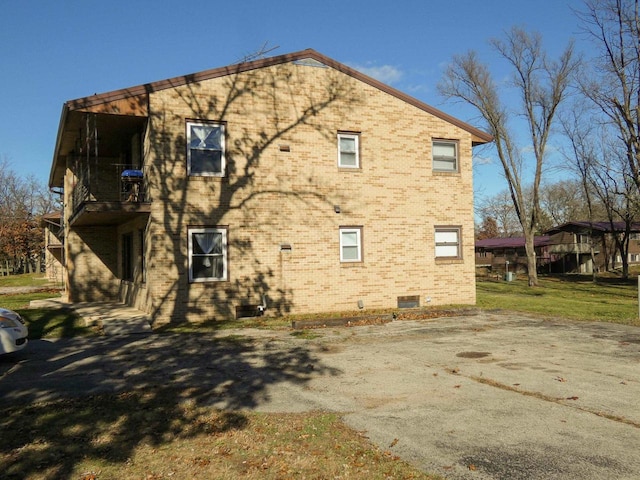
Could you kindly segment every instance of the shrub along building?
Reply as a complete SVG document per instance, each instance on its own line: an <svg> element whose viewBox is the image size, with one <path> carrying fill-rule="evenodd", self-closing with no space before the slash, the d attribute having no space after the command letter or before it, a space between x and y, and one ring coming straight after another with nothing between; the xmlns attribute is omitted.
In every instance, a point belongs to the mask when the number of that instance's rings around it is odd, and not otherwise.
<svg viewBox="0 0 640 480"><path fill-rule="evenodd" d="M50 178L50 187L64 187L64 256L67 290L71 301L121 300L150 313L156 322L207 320L249 315L265 309L267 314L348 310L431 304L475 304L472 146L492 141L490 135L314 51L305 51L252 61L66 102L63 108Z"/></svg>

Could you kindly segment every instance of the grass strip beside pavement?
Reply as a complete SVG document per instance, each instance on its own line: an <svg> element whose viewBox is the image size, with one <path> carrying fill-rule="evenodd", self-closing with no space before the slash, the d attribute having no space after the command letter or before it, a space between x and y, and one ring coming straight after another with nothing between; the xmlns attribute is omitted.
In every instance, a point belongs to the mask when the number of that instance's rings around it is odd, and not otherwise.
<svg viewBox="0 0 640 480"><path fill-rule="evenodd" d="M234 479L337 478L362 479L435 479L401 460L390 452L381 450L372 445L365 436L346 427L334 413L270 414L240 411L221 411L184 398L189 392L159 389L153 391L105 395L41 404L0 408L0 431L12 433L0 435L0 470L6 479L72 478L86 480L133 478L155 479L170 478L175 480L199 478Z"/></svg>
<svg viewBox="0 0 640 480"><path fill-rule="evenodd" d="M539 286L529 287L526 280L518 280L511 282L478 280L477 285L477 306L484 309L501 309L538 314L544 317L558 317L576 320L609 322L636 326L640 326L638 318L638 293L637 282L605 278L595 283L588 277L575 276L570 278L564 277L549 277L539 278Z"/></svg>
<svg viewBox="0 0 640 480"><path fill-rule="evenodd" d="M640 326L638 315L638 294L637 281L602 276L596 283L586 276L568 276L564 277L540 277L538 287L529 287L525 279L511 282L478 280L476 284L477 298L477 307L484 309L501 309L535 314L544 317L557 317L577 320L610 322L636 326ZM27 320L30 331L30 338L47 338L97 334L96 329L84 325L82 320L74 311L52 308L28 309L29 301L55 296L54 291L37 291L37 292L0 295L0 307L16 310ZM290 329L292 320L317 320L325 318L334 318L341 314L334 312L330 313L299 314L276 317L258 317L242 319L217 319L206 322L187 322L157 326L154 330L158 333L197 333L205 331L242 328ZM396 313L399 319L418 319L455 313L455 307L450 313L438 306L408 311L394 309L341 312L345 317L377 313L386 315ZM27 275L23 276L0 277L0 286L6 286L7 282L29 286L42 281L41 277Z"/></svg>

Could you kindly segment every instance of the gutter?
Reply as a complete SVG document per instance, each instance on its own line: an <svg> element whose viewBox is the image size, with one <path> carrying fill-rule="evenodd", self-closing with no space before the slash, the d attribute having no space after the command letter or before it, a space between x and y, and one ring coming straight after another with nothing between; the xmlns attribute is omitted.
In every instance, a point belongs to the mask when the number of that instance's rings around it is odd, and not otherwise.
<svg viewBox="0 0 640 480"><path fill-rule="evenodd" d="M54 151L52 164L49 179L49 187L51 188L63 185L54 185L54 180L56 168L58 162L58 158L61 145L64 128L69 110L68 104L64 102L62 110Z"/></svg>

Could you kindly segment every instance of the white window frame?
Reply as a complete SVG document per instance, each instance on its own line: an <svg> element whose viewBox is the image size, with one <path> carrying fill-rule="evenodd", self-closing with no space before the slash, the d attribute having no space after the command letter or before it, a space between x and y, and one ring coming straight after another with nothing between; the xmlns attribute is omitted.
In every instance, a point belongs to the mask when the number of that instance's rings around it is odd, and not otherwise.
<svg viewBox="0 0 640 480"><path fill-rule="evenodd" d="M340 253L340 261L343 263L353 263L362 262L362 227L340 227L339 231ZM349 256L345 256L345 248L352 248L356 247L357 254L355 259ZM356 235L356 240L355 244L345 242L346 239L346 235L352 235L354 232Z"/></svg>
<svg viewBox="0 0 640 480"><path fill-rule="evenodd" d="M227 236L227 228L209 227L199 227L197 228L188 228L188 263L189 281L193 283L204 282L226 281L228 278L228 263L227 259L228 255ZM222 235L222 253L200 254L194 253L194 243L193 234L201 234L204 233L218 233ZM200 277L195 277L194 272L194 257L205 257L222 257L222 276Z"/></svg>
<svg viewBox="0 0 640 480"><path fill-rule="evenodd" d="M338 168L360 169L359 140L359 134L355 133L338 133L337 138L338 162ZM342 151L341 144L343 139L352 140L354 141L355 152L347 151ZM355 154L355 165L343 163L343 153Z"/></svg>
<svg viewBox="0 0 640 480"><path fill-rule="evenodd" d="M457 259L461 258L461 227L448 226L446 227L435 227L434 243L435 245L435 259Z"/></svg>
<svg viewBox="0 0 640 480"><path fill-rule="evenodd" d="M226 127L224 123L217 122L197 121L187 121L186 126L187 165L187 174L190 176L205 176L224 177L226 169L226 158L225 145ZM192 127L207 127L220 129L220 140L221 164L219 172L207 171L202 172L198 171L194 172L192 168L192 160L191 156L192 150L200 149L201 150L218 151L218 149L210 148L204 148L192 147L191 142L197 140L192 137Z"/></svg>
<svg viewBox="0 0 640 480"><path fill-rule="evenodd" d="M459 150L457 141L445 140L432 140L432 159L433 171L438 172L446 172L455 173L459 172ZM436 153L437 147L453 147L454 151L454 155L437 155ZM446 165L451 165L451 167L447 167Z"/></svg>

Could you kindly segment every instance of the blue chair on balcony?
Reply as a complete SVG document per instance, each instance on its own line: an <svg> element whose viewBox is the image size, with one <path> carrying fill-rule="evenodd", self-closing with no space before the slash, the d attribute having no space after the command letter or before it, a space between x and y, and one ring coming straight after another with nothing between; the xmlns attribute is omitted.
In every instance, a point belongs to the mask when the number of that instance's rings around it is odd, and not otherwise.
<svg viewBox="0 0 640 480"><path fill-rule="evenodd" d="M142 191L143 173L141 170L133 169L128 169L121 172L121 177L123 197L124 200L130 202L137 202L142 201Z"/></svg>

